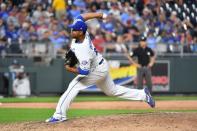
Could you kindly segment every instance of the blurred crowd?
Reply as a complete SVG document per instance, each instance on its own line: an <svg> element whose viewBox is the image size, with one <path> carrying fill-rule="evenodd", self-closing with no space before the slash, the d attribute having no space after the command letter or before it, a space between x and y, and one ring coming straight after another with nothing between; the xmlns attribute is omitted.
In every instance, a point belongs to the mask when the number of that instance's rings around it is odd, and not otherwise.
<svg viewBox="0 0 197 131"><path fill-rule="evenodd" d="M89 12L105 12L108 16L106 20L97 20L95 19L87 22L88 24L90 34L94 44L99 52L122 52L126 49L135 48L141 35L147 36L147 42L150 47L156 50L167 52L173 52L173 48L183 44L186 52L197 52L197 9L197 0L166 0L162 1L158 0L0 0L0 54L11 53L24 53L22 46L29 43L46 42L50 43L55 49L57 53L64 53L69 46L71 39L69 35L70 31L66 26L71 23L76 16L82 13ZM189 6L195 7L193 13L194 21L190 20L186 13L182 18L179 14L184 13L185 2L186 4L186 12ZM163 45L159 48L158 44Z"/></svg>

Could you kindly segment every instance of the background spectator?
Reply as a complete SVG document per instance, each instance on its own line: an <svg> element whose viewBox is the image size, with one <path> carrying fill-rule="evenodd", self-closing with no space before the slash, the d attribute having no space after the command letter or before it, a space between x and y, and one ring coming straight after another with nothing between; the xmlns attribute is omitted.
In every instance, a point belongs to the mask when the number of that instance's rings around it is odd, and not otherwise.
<svg viewBox="0 0 197 131"><path fill-rule="evenodd" d="M58 20L63 16L61 15L65 15L66 11L65 13L66 9L66 4L65 0L53 0L53 2L52 6L55 11L55 16Z"/></svg>
<svg viewBox="0 0 197 131"><path fill-rule="evenodd" d="M20 64L17 60L14 60L12 64L9 68L13 78L12 77L13 82L12 80L13 84L12 82L13 95L20 98L27 98L25 97L30 96L31 93L30 88L30 83L29 79L27 75L24 71L24 66Z"/></svg>
<svg viewBox="0 0 197 131"><path fill-rule="evenodd" d="M68 37L69 30L66 26L71 23L76 16L85 12L105 12L108 16L106 21L94 20L88 21L90 35L96 37L92 37L94 43L100 52L106 51L117 52L117 50L109 50L117 48L117 43L122 43L127 47L133 49L137 47L135 43L139 42L139 36L142 34L147 36L147 43L155 50L161 51L157 49L161 44L168 49L167 52L174 52L173 48L177 48L176 52L181 52L179 47L183 46L185 52L191 53L196 51L194 50L196 46L196 38L197 12L197 1L165 1L167 2L148 0L123 0L119 1L115 0L110 1L102 0L42 0L17 0L13 1L9 0L0 4L0 51L1 51L6 49L6 53L22 53L27 51L10 51L11 43L18 43L18 46L15 50L19 49L24 45L19 43L27 43L45 41L43 42L50 43L59 49L63 49L69 45L71 38ZM119 42L121 36L122 42ZM57 24L57 27L53 26ZM52 28L58 28L55 30Z"/></svg>

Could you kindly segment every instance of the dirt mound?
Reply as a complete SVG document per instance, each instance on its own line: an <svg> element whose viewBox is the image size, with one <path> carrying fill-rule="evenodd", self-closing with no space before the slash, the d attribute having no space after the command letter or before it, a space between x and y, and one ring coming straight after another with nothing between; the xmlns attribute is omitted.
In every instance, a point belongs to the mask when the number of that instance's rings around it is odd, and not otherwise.
<svg viewBox="0 0 197 131"><path fill-rule="evenodd" d="M1 131L63 131L61 130L70 131L167 131L165 130L174 131L196 131L197 129L197 113L150 113L146 114L133 114L117 115L105 116L81 118L72 119L62 123L52 124L50 124L42 122L26 122L22 123L2 124L0 125Z"/></svg>

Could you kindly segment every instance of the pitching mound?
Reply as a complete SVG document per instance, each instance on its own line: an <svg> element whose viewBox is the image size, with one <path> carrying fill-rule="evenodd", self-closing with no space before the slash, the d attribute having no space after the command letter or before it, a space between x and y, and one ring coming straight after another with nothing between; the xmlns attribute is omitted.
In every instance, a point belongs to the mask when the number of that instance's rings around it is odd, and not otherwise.
<svg viewBox="0 0 197 131"><path fill-rule="evenodd" d="M1 131L55 131L64 131L62 130L71 131L167 131L165 130L172 131L196 131L197 129L197 113L149 113L147 114L131 114L119 115L105 116L81 118L72 119L62 123L52 124L50 124L42 122L30 122L20 123L6 124L0 125Z"/></svg>

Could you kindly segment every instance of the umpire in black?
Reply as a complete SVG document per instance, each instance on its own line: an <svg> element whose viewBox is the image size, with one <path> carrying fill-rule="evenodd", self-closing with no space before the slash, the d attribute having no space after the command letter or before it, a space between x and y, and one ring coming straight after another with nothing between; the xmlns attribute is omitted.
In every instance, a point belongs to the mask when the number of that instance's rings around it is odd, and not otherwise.
<svg viewBox="0 0 197 131"><path fill-rule="evenodd" d="M153 50L147 46L146 39L146 37L142 36L139 41L139 46L132 51L127 57L128 57L130 63L134 64L137 68L137 87L140 89L144 88L143 87L143 82L144 78L145 78L147 86L151 92L152 90L152 82L151 78L152 76L151 72L151 68L154 64L155 60L155 54ZM137 62L133 60L132 56L133 57L137 57Z"/></svg>

